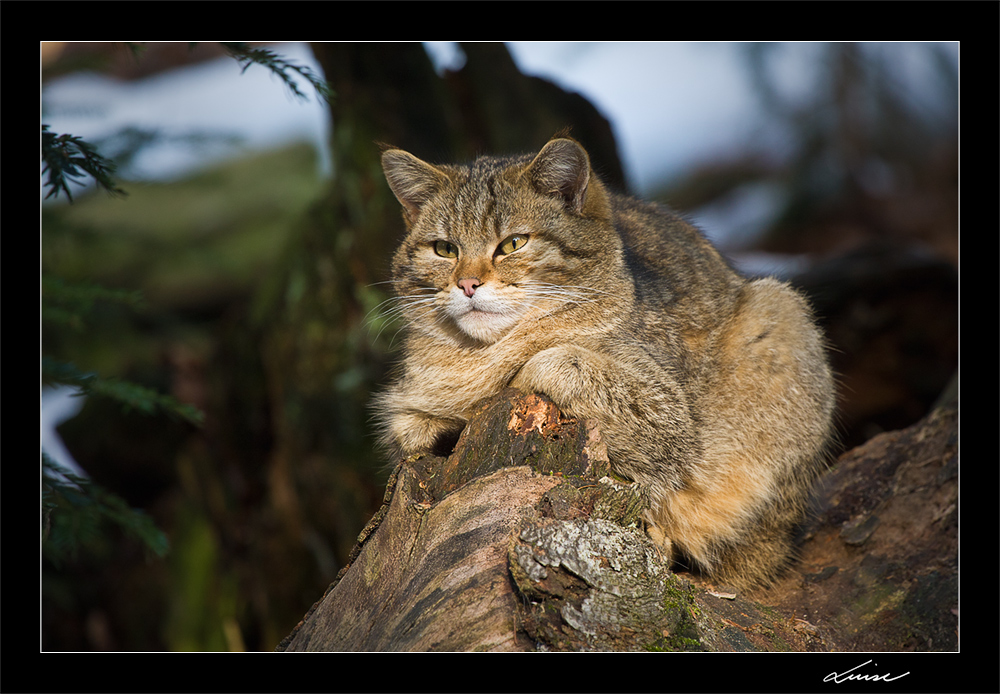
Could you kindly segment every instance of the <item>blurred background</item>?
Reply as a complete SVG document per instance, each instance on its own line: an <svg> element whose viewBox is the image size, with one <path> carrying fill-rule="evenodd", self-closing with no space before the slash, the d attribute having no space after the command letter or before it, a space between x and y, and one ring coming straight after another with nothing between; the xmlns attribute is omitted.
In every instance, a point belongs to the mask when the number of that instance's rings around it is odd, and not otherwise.
<svg viewBox="0 0 1000 694"><path fill-rule="evenodd" d="M839 383L842 446L853 447L882 431L905 427L924 416L943 392L958 386L958 44L854 43L162 44L42 43L41 329L42 333L42 648L46 650L273 650L337 576L359 532L380 504L388 471L373 446L367 403L393 363L395 327L379 314L391 255L403 231L398 205L382 179L376 142L388 142L432 161L462 160L481 153L532 152L565 126L586 146L601 177L618 189L666 203L700 225L744 273L780 275L808 293L828 336ZM101 186L83 172L96 160L115 164Z"/></svg>

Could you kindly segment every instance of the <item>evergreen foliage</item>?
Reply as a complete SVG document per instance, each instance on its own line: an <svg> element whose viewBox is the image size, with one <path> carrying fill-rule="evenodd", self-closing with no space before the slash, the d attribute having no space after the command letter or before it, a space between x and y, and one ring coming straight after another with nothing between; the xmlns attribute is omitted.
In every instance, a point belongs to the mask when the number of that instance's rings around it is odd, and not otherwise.
<svg viewBox="0 0 1000 694"><path fill-rule="evenodd" d="M115 170L114 163L101 156L92 145L78 137L67 134L57 134L50 132L48 124L42 124L41 150L43 163L42 174L49 174L43 185L49 190L44 199L58 196L60 191L64 192L68 199L73 201L68 184L68 179L83 179L88 176L92 177L101 188L114 195L127 195L124 191L116 186L113 177Z"/></svg>
<svg viewBox="0 0 1000 694"><path fill-rule="evenodd" d="M45 199L58 197L61 190L72 201L68 181L92 177L101 188L114 195L128 195L125 191L117 187L113 177L116 170L116 164L98 153L93 145L76 136L50 132L48 124L42 124L41 150L43 165L42 173L47 175L44 185L48 190ZM220 42L221 46L241 65L243 73L252 65L260 65L268 69L279 78L297 99L305 101L308 97L298 86L291 73L297 74L307 80L321 98L328 102L332 100L334 94L328 83L314 74L308 67L296 65L267 49L251 47L244 42ZM140 44L125 43L138 60L144 47Z"/></svg>
<svg viewBox="0 0 1000 694"><path fill-rule="evenodd" d="M76 559L82 548L95 553L107 541L108 524L119 527L125 534L140 540L150 554L161 558L167 554L169 544L166 536L144 512L132 508L122 499L89 480L73 474L56 463L43 451L42 467L43 556L57 567L70 560Z"/></svg>
<svg viewBox="0 0 1000 694"><path fill-rule="evenodd" d="M83 330L86 316L98 301L107 301L125 305L135 309L140 309L145 305L141 292L106 288L93 283L68 283L61 278L43 275L41 284L43 300L42 307L42 320L67 326L77 330Z"/></svg>
<svg viewBox="0 0 1000 694"><path fill-rule="evenodd" d="M120 402L126 412L133 410L147 414L163 413L175 418L183 419L193 424L200 425L203 419L203 413L190 405L182 404L172 397L132 382L114 378L103 378L93 372L86 373L79 371L73 364L42 356L42 371L43 383L55 383L78 386L80 395L93 395L109 397Z"/></svg>
<svg viewBox="0 0 1000 694"><path fill-rule="evenodd" d="M124 500L91 481L71 473L55 462L42 450L42 468L43 556L57 566L76 557L81 550L96 552L110 523L143 543L150 553L162 558L168 550L167 538L142 511L130 508ZM162 413L200 426L204 415L193 406L178 402L175 398L126 380L102 377L94 372L82 372L75 365L43 355L41 361L42 383L48 385L69 385L77 387L79 396L105 396L120 402L126 412L133 410L148 414ZM57 279L45 278L43 282L42 320L67 325L82 331L87 313L97 300L110 300L136 305L142 301L138 292L118 291L87 284L68 285Z"/></svg>
<svg viewBox="0 0 1000 694"><path fill-rule="evenodd" d="M67 331L78 334L96 330L109 304L140 312L147 306L140 291L105 287L91 282L73 282L42 269L40 312L44 336L55 338L43 345L40 365L42 385L75 387L78 395L110 398L120 404L124 412L135 411L154 416L163 416L200 426L205 416L198 409L147 386L121 378L101 375L78 364L80 355L65 346L76 342L59 340ZM41 454L41 527L43 559L48 566L72 574L70 564L88 558L104 565L120 536L136 540L144 547L148 558L164 558L170 548L167 536L144 511L132 508L126 500L94 481L68 471L42 449ZM102 155L94 144L74 135L51 132L49 124L41 125L42 186L45 200L58 198L63 193L71 204L74 200L70 185L93 182L112 196L127 196L116 180L116 171L136 149L156 135L132 129L125 131L120 154ZM328 100L334 95L326 83L306 67L295 65L268 50L250 47L244 43L226 43L221 46L246 70L254 63L273 71L299 101L308 98L297 85L293 75L304 77L322 98ZM143 44L125 44L137 60L142 58ZM183 554L184 538L177 539L178 554Z"/></svg>
<svg viewBox="0 0 1000 694"><path fill-rule="evenodd" d="M307 67L295 65L282 58L269 50L261 48L252 48L242 42L222 42L221 44L234 59L241 65L243 73L252 65L256 64L268 68L281 80L297 99L304 101L308 98L298 87L295 81L289 73L294 72L305 78L322 98L328 102L333 98L334 94L326 81L319 78Z"/></svg>

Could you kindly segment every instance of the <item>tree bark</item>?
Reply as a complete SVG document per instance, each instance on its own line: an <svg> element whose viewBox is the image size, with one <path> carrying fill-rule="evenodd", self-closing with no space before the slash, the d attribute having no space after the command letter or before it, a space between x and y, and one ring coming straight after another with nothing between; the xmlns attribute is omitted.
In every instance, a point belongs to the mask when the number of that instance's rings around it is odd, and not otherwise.
<svg viewBox="0 0 1000 694"><path fill-rule="evenodd" d="M565 418L546 397L509 390L483 403L448 458L426 457L401 462L389 483L383 507L359 538L350 565L277 650L450 651L487 650L699 650L703 651L956 650L957 642L956 402L947 403L907 430L885 434L846 454L821 482L816 516L806 529L799 564L771 589L743 595L693 576L671 573L641 529L639 515L645 502L640 486L613 479L597 425Z"/></svg>

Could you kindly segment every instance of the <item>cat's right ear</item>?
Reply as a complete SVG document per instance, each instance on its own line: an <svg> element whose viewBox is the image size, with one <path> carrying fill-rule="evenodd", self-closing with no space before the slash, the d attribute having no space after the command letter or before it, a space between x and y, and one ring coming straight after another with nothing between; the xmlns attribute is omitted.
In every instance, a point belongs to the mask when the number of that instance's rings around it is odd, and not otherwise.
<svg viewBox="0 0 1000 694"><path fill-rule="evenodd" d="M449 180L445 172L400 149L387 149L382 153L381 160L384 173L391 190L404 209L407 220L410 224L415 222L422 208Z"/></svg>

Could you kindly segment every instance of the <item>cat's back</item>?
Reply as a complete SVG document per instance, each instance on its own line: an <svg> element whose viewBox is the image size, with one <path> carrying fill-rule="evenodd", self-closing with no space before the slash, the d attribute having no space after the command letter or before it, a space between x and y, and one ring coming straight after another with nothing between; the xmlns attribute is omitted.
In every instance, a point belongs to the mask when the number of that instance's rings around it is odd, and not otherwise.
<svg viewBox="0 0 1000 694"><path fill-rule="evenodd" d="M637 304L641 312L654 315L671 314L683 319L690 325L698 324L706 326L714 324L727 315L736 301L740 288L747 282L730 265L699 229L665 206L613 193L610 197L613 212L614 226L622 240L626 268L634 285Z"/></svg>

